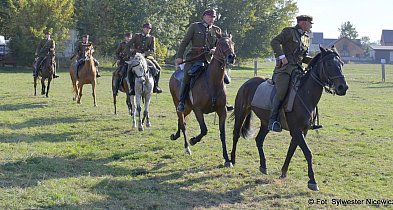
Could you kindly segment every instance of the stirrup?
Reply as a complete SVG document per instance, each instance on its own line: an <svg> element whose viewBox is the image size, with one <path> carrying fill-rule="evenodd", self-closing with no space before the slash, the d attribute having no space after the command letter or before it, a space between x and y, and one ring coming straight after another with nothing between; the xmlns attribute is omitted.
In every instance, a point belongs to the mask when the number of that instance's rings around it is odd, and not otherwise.
<svg viewBox="0 0 393 210"><path fill-rule="evenodd" d="M157 86L154 86L153 91L153 93L162 93L162 89Z"/></svg>
<svg viewBox="0 0 393 210"><path fill-rule="evenodd" d="M313 130L317 130L323 128L323 125L312 125L310 129Z"/></svg>
<svg viewBox="0 0 393 210"><path fill-rule="evenodd" d="M271 125L269 123L268 129L271 131L277 132L281 132L282 130L281 125L278 121L274 121Z"/></svg>

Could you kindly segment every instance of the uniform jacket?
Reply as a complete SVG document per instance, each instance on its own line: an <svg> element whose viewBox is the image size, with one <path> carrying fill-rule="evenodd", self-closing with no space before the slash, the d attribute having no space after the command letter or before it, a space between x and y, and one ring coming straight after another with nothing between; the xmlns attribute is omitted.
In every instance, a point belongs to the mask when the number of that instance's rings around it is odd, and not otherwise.
<svg viewBox="0 0 393 210"><path fill-rule="evenodd" d="M276 58L284 54L287 59L289 64L297 64L308 63L312 58L308 56L308 52L310 43L310 39L306 32L305 32L297 25L294 27L290 27L284 28L280 34L273 38L271 42L271 46L274 52Z"/></svg>
<svg viewBox="0 0 393 210"><path fill-rule="evenodd" d="M121 41L123 42L120 42L116 50L115 55L116 53L116 57L118 60L122 60L126 59L127 55L126 48L127 42L125 41Z"/></svg>
<svg viewBox="0 0 393 210"><path fill-rule="evenodd" d="M52 39L48 40L45 38L40 41L36 49L36 51L35 53L40 57L44 57L49 53L47 52L53 51L54 53L55 49L55 41Z"/></svg>
<svg viewBox="0 0 393 210"><path fill-rule="evenodd" d="M176 58L183 58L186 48L191 41L191 49L187 52L186 59L190 59L193 58L201 53L201 50L197 50L199 49L209 50L215 47L218 39L221 38L221 29L217 26L213 25L207 27L207 24L203 22L198 22L190 24L188 30L179 47ZM210 61L213 56L207 53L200 59Z"/></svg>
<svg viewBox="0 0 393 210"><path fill-rule="evenodd" d="M150 57L154 56L155 46L155 37L149 34L145 35L144 33L136 33L132 38L126 45L126 50L128 54L128 56L131 56L134 51L141 53L145 53L146 58L147 57L150 56Z"/></svg>

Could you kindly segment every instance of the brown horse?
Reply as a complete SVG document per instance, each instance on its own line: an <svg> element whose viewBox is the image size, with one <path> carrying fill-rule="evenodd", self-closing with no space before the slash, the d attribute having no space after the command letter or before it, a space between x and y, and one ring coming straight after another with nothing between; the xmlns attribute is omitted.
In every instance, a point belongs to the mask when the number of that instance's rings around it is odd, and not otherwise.
<svg viewBox="0 0 393 210"><path fill-rule="evenodd" d="M194 112L200 126L201 131L199 135L190 139L191 146L200 141L207 133L207 128L204 119L204 114L216 112L219 118L220 137L223 150L223 156L225 160L225 166L230 166L232 165L228 157L226 146L225 127L227 114L226 109L226 91L223 83L226 64L233 64L235 59L234 46L230 35L225 35L218 40L215 53L214 53L213 58L206 71L202 73L191 88L192 102L189 97L186 101L186 108L184 113L177 112L178 118L178 128L176 133L171 135L171 139L176 141L180 136L180 129L184 136L184 145L186 153L191 154L186 134L185 119L188 114L192 111ZM181 82L175 78L176 72L170 77L169 86L175 107L177 107L179 102Z"/></svg>
<svg viewBox="0 0 393 210"><path fill-rule="evenodd" d="M83 85L86 84L91 84L92 86L92 94L95 108L97 106L96 99L96 68L92 54L93 53L92 48L92 46L88 46L85 50L85 59L84 63L80 68L77 76L74 66L76 65L72 64L71 65L70 70L70 74L72 82L73 87L73 91L75 95L73 99L75 101L76 99L79 105L81 102L82 93Z"/></svg>
<svg viewBox="0 0 393 210"><path fill-rule="evenodd" d="M345 78L342 72L343 63L340 59L339 55L334 47L327 49L320 47L321 52L315 56L308 66L308 71L301 80L301 84L295 97L292 112L285 112L286 122L284 129L289 131L292 138L282 170L281 178L285 178L287 174L289 163L298 145L303 152L308 164L308 173L309 179L308 184L308 188L312 190L319 190L318 186L314 177L314 173L312 165L312 154L305 140L305 137L309 129L313 112L321 97L323 88L327 86L335 93L340 96L345 95L348 88ZM260 120L261 124L259 132L256 138L256 143L260 158L260 170L263 174L267 174L266 161L263 149L264 140L269 131L268 128L268 122L270 114L270 110L266 110L255 107L251 105L255 93L257 88L266 79L258 78L252 78L243 84L238 91L235 103L235 110L231 117L234 117L235 123L233 133L233 146L231 154L231 158L232 164L235 164L236 145L241 134L245 138L249 136L250 132L250 122L252 111L257 115ZM271 100L268 98L262 98L259 100Z"/></svg>
<svg viewBox="0 0 393 210"><path fill-rule="evenodd" d="M41 91L41 95L46 95L44 96L48 97L49 90L50 88L50 84L53 78L54 68L55 70L55 64L53 61L54 55L55 57L54 52L49 52L45 59L44 58L43 62L41 66L41 70L39 70L38 74L39 75L34 77L34 96L36 96L37 79L38 80L40 76L41 78L41 87L42 85ZM48 79L48 82L47 87L45 87L45 80ZM40 64L35 64L38 65Z"/></svg>

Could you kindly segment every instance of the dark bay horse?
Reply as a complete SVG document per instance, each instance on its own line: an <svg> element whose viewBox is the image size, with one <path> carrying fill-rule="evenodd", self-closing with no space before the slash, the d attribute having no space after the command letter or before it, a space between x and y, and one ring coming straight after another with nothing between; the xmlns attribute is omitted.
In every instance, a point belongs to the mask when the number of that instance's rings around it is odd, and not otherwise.
<svg viewBox="0 0 393 210"><path fill-rule="evenodd" d="M200 126L200 134L190 139L191 146L200 141L207 133L207 128L204 119L204 114L216 112L219 118L220 139L222 144L224 161L226 166L231 166L232 164L229 160L226 147L225 128L227 114L226 109L226 91L223 83L226 65L233 64L235 59L234 44L231 39L231 35L223 35L223 37L218 40L213 58L206 71L202 73L191 88L192 94L191 93L192 102L189 97L186 101L186 108L184 113L177 112L178 118L178 128L176 133L171 135L171 139L176 141L180 136L180 129L184 136L184 145L186 153L191 154L186 134L185 119L188 114L193 111ZM177 107L179 102L181 82L175 78L176 71L169 80L169 85L175 108Z"/></svg>
<svg viewBox="0 0 393 210"><path fill-rule="evenodd" d="M47 98L49 92L51 81L52 81L55 67L55 65L53 61L55 54L54 56L54 52L50 51L44 60L41 66L41 70L38 71L38 76L35 76L34 79L34 96L36 96L36 92L37 82L40 76L41 80L41 95L45 95ZM46 87L45 85L45 80L48 79L48 83ZM37 64L35 65L39 65L41 64Z"/></svg>
<svg viewBox="0 0 393 210"><path fill-rule="evenodd" d="M129 92L129 87L125 77L124 77L121 82L121 83L118 88L118 91L126 93L126 102L130 116L132 115L132 106L131 101L129 96L128 98ZM116 84L119 79L121 79L120 77L122 76L118 75L116 71L114 71L112 75L112 89L113 97L114 113L116 116L117 112L117 97ZM126 64L125 64L123 65L128 65Z"/></svg>
<svg viewBox="0 0 393 210"><path fill-rule="evenodd" d="M96 68L92 54L93 53L92 46L88 46L85 50L85 60L83 64L80 68L78 72L78 76L76 75L76 71L74 67L76 65L72 64L71 65L70 70L70 74L72 82L73 87L73 91L75 94L73 100L77 100L77 103L80 104L81 102L82 93L83 85L86 84L91 84L92 86L92 93L94 105L95 107L97 106L96 99Z"/></svg>
<svg viewBox="0 0 393 210"><path fill-rule="evenodd" d="M285 113L288 127L287 129L292 137L280 178L286 178L289 164L298 145L300 147L307 161L308 167L308 188L312 190L320 190L314 177L314 173L312 165L312 154L305 140L306 135L309 128L313 111L318 103L322 94L323 88L327 86L332 89L334 93L340 96L345 95L348 88L345 78L342 72L343 63L340 59L340 57L335 48L327 49L320 47L321 52L315 56L308 66L309 70L303 78L295 98L292 111ZM261 124L259 132L256 137L256 143L260 158L260 170L263 174L267 174L266 161L263 149L264 140L269 131L268 126L270 111L251 106L251 102L258 86L266 80L261 78L252 78L243 84L238 91L235 103L235 109L233 115L235 122L233 133L233 146L231 154L231 158L232 164L235 164L236 146L240 135L245 138L250 134L250 122L252 111L257 115L260 120ZM259 100L269 100L269 98L262 98Z"/></svg>

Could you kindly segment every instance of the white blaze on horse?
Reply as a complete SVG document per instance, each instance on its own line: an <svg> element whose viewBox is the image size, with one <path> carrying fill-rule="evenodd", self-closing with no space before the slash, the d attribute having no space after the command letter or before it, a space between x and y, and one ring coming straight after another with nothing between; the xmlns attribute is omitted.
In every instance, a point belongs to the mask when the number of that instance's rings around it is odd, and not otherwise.
<svg viewBox="0 0 393 210"><path fill-rule="evenodd" d="M131 93L132 86L130 82L133 78L135 83L134 89L135 91L135 96L130 96L131 94L128 94L128 97L131 97L132 107L132 127L134 128L136 127L135 114L135 106L137 110L139 118L138 127L139 132L144 130L143 125L146 118L146 126L150 128L151 124L149 114L148 112L151 99L151 96L153 92L154 81L147 64L146 59L141 53L136 53L137 54L128 61L125 62L129 65L127 72L127 76L126 80L128 84L129 89L129 93ZM141 101L144 100L145 107L144 105L143 119L141 119ZM136 101L136 107L135 104L135 99Z"/></svg>

